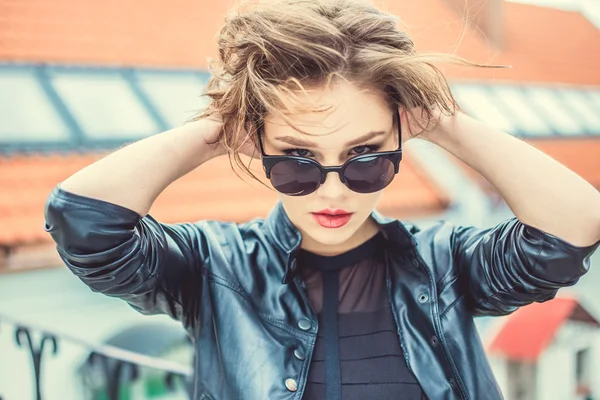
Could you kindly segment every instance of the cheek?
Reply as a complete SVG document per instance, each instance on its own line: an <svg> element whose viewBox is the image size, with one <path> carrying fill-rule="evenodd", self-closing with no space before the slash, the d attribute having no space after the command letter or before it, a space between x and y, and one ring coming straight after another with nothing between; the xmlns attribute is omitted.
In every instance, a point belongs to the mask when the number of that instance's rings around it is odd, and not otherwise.
<svg viewBox="0 0 600 400"><path fill-rule="evenodd" d="M367 217L371 212L376 206L381 198L383 191L367 194L355 194L354 199L356 206L356 212L367 215Z"/></svg>
<svg viewBox="0 0 600 400"><path fill-rule="evenodd" d="M303 198L303 196L288 196L278 193L279 200L280 200L289 218L293 221L297 220L295 217L306 213L305 209L306 207L306 199Z"/></svg>

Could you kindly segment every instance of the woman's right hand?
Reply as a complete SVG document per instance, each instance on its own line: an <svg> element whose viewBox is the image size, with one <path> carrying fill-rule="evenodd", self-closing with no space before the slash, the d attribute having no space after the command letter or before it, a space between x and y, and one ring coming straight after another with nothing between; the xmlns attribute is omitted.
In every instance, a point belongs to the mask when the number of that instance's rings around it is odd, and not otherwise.
<svg viewBox="0 0 600 400"><path fill-rule="evenodd" d="M62 182L61 186L66 191L116 204L135 211L142 216L146 214L159 194L171 183L213 158L228 153L217 141L224 124L217 118L203 118L146 138L123 147L77 172Z"/></svg>
<svg viewBox="0 0 600 400"><path fill-rule="evenodd" d="M218 114L214 114L194 122L199 124L199 128L203 133L206 142L210 149L209 158L213 158L228 154L228 150L220 143L219 138L223 125L222 120ZM260 159L261 153L255 141L246 133L245 140L241 145L238 150L239 153L252 158Z"/></svg>

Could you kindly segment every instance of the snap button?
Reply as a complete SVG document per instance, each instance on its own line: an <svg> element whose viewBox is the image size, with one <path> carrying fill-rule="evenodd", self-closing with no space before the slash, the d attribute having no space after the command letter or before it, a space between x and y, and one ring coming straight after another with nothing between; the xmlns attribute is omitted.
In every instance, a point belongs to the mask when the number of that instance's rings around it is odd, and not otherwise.
<svg viewBox="0 0 600 400"><path fill-rule="evenodd" d="M456 388L456 383L454 379L455 378L451 378L449 381L449 383L452 389L453 387L453 389Z"/></svg>
<svg viewBox="0 0 600 400"><path fill-rule="evenodd" d="M429 297L427 293L423 293L419 295L418 300L420 303L424 303L428 301L429 299Z"/></svg>
<svg viewBox="0 0 600 400"><path fill-rule="evenodd" d="M295 349L294 352L294 356L299 360L303 360L305 359L305 355L304 354L301 350L297 349Z"/></svg>
<svg viewBox="0 0 600 400"><path fill-rule="evenodd" d="M434 347L438 345L438 340L437 336L433 336L431 339L431 343Z"/></svg>
<svg viewBox="0 0 600 400"><path fill-rule="evenodd" d="M309 320L305 319L301 319L298 323L298 327L302 330L306 331L310 329L311 329L312 326Z"/></svg>
<svg viewBox="0 0 600 400"><path fill-rule="evenodd" d="M418 268L419 267L419 263L418 260L414 259L413 258L412 263L413 266Z"/></svg>
<svg viewBox="0 0 600 400"><path fill-rule="evenodd" d="M292 392L296 392L297 390L297 384L296 380L289 378L285 380L285 385L288 390Z"/></svg>

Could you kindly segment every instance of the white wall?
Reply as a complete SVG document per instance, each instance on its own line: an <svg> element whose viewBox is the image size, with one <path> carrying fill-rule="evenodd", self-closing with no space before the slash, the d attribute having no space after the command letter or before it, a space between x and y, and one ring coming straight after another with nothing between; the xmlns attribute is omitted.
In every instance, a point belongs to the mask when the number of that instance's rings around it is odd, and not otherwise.
<svg viewBox="0 0 600 400"><path fill-rule="evenodd" d="M488 359L492 370L496 378L499 387L501 391L506 397L506 393L508 393L508 364L506 359L502 357L494 356L489 356ZM505 400L511 400L506 398Z"/></svg>
<svg viewBox="0 0 600 400"><path fill-rule="evenodd" d="M592 353L592 357L591 380L592 378L591 387L592 392L596 398L600 398L600 333L593 341Z"/></svg>
<svg viewBox="0 0 600 400"><path fill-rule="evenodd" d="M600 330L583 323L567 322L559 331L554 342L544 353L539 361L537 385L538 385L538 400L552 400L575 399L576 377L576 355L578 351L587 348L592 350L592 363L591 367L592 375L592 392L596 397L600 396L598 389L600 385L600 357L593 357L600 354Z"/></svg>
<svg viewBox="0 0 600 400"><path fill-rule="evenodd" d="M575 361L573 351L567 347L553 344L547 350L539 359L537 373L537 400L562 400L573 399L573 390L575 383Z"/></svg>

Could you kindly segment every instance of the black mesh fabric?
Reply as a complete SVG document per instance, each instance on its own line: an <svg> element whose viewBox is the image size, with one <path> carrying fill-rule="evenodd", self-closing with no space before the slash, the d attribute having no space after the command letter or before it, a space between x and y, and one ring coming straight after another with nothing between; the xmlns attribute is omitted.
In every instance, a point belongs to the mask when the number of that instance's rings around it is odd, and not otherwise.
<svg viewBox="0 0 600 400"><path fill-rule="evenodd" d="M360 246L343 254L335 256L322 256L304 251L299 254L299 271L306 285L307 293L314 310L318 315L320 328L313 357L303 400L363 400L367 399L386 400L422 400L426 398L415 377L407 367L400 344L387 293L385 263L383 259L383 237L379 234ZM336 306L337 297L337 311L330 309ZM331 281L337 277L337 282Z"/></svg>

